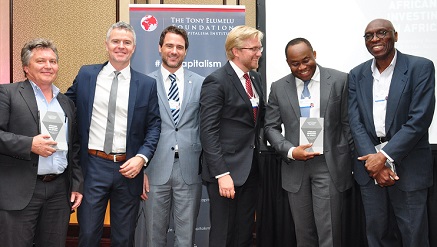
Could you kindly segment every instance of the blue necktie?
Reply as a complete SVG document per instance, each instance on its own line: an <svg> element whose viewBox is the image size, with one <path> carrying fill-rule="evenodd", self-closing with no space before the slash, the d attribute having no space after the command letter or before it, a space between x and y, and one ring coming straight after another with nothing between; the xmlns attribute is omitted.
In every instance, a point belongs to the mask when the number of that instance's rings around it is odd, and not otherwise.
<svg viewBox="0 0 437 247"><path fill-rule="evenodd" d="M174 74L170 74L169 77L171 83L168 95L169 100L172 100L178 103L179 103L179 96L178 87L176 81L176 75ZM179 118L179 107L175 108L171 108L171 110L174 122L175 122L175 125L177 125Z"/></svg>
<svg viewBox="0 0 437 247"><path fill-rule="evenodd" d="M309 84L311 80L307 80L305 81L304 82L304 86L303 90L301 94L301 99L306 99L304 98L310 99L311 97L310 92L308 88L308 84ZM301 117L310 117L310 111L311 107L307 106L300 108L301 112Z"/></svg>

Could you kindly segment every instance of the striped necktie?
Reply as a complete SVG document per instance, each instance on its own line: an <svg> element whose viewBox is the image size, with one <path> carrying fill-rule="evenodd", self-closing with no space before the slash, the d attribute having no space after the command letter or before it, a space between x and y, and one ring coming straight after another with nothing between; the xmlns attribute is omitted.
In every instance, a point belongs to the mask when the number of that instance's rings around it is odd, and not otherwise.
<svg viewBox="0 0 437 247"><path fill-rule="evenodd" d="M169 101L174 101L170 103L170 106L174 122L176 126L179 120L179 110L180 112L179 105L179 96L178 87L176 81L176 75L174 74L170 74L169 77L171 83L169 91L168 96ZM176 106L177 104L177 108Z"/></svg>

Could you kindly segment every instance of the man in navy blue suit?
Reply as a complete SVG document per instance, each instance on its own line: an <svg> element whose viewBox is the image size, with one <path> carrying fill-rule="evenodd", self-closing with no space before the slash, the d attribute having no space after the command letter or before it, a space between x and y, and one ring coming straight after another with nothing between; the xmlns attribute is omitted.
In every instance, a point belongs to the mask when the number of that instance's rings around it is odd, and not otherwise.
<svg viewBox="0 0 437 247"><path fill-rule="evenodd" d="M82 66L72 85L66 93L76 104L79 136L81 145L81 155L80 162L84 175L84 197L82 205L78 211L78 220L80 227L79 246L89 247L100 246L100 239L102 235L104 216L108 201L110 200L111 246L133 246L136 221L140 199L143 189L143 169L154 154L159 139L161 122L159 114L156 80L133 70L130 66L130 59L135 49L136 36L132 26L123 22L119 22L112 25L107 32L106 41L106 47L109 57L109 61L103 64ZM111 99L116 99L115 107L111 107ZM117 85L116 90L110 90L113 85ZM111 91L116 92L115 96Z"/></svg>
<svg viewBox="0 0 437 247"><path fill-rule="evenodd" d="M390 21L382 19L375 19L366 26L364 37L367 50L374 57L351 70L349 76L349 117L351 130L359 157L354 169L354 176L360 186L366 219L367 238L369 246L399 246L401 241L404 246L428 246L427 192L433 181L432 174L432 156L429 141L428 129L432 121L435 105L435 69L432 61L425 58L403 54L394 47L399 35ZM394 212L395 228L392 224L390 212ZM391 229L400 229L400 237Z"/></svg>

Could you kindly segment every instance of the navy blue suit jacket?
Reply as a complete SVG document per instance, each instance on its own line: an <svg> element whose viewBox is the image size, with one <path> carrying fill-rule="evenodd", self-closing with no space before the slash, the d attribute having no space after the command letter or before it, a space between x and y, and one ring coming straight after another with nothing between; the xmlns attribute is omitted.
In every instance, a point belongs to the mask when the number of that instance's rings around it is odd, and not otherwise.
<svg viewBox="0 0 437 247"><path fill-rule="evenodd" d="M159 139L161 124L158 101L157 92L156 80L150 77L135 71L131 67L131 80L130 85L127 121L126 154L128 160L137 154L143 154L150 160L153 156ZM87 152L88 148L89 134L93 107L97 77L101 70L107 63L102 64L90 65L82 66L72 85L65 94L72 99L76 105L77 111L77 117L81 147L81 156L80 163L85 177L87 172L88 154ZM133 179L127 180L130 191L133 195L139 195L142 193L143 181L143 173L141 172Z"/></svg>
<svg viewBox="0 0 437 247"><path fill-rule="evenodd" d="M403 54L398 51L396 63L388 95L385 124L386 136L389 142L382 150L394 160L397 173L400 178L395 184L402 190L409 191L427 188L432 185L432 157L428 135L428 129L432 121L435 105L435 69L432 61L424 58ZM374 145L379 144L375 130L373 115L373 78L371 69L372 59L350 70L349 79L349 116L350 126L356 147L359 156L376 153ZM365 169L364 162L356 162L354 169L355 180L363 186L371 179Z"/></svg>

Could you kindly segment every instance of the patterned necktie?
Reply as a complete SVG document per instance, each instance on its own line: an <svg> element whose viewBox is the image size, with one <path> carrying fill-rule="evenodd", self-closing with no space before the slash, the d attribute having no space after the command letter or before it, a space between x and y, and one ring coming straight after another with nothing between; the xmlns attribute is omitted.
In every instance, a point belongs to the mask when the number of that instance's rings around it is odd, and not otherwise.
<svg viewBox="0 0 437 247"><path fill-rule="evenodd" d="M121 73L118 71L114 71L115 76L114 76L111 87L108 105L108 111L107 124L104 144L103 151L108 154L112 152L112 150L114 131L115 116L116 108L117 92L118 84L118 75Z"/></svg>
<svg viewBox="0 0 437 247"><path fill-rule="evenodd" d="M304 81L304 86L303 90L301 94L301 99L306 99L304 98L310 99L311 97L310 92L308 88L308 86L311 80L308 80ZM307 106L299 108L301 109L301 117L310 117L310 111L311 107Z"/></svg>
<svg viewBox="0 0 437 247"><path fill-rule="evenodd" d="M246 73L242 76L245 78L246 82L246 91L250 99L255 98L252 87L250 78L249 77L248 73ZM253 113L253 117L255 123L256 122L258 107L254 107L252 104Z"/></svg>
<svg viewBox="0 0 437 247"><path fill-rule="evenodd" d="M179 96L178 87L176 81L176 75L174 74L170 74L169 77L171 83L169 91L168 96L169 101L173 101L174 104L170 104L170 106L174 122L175 122L175 125L177 125L179 118ZM176 106L177 103L177 108Z"/></svg>

